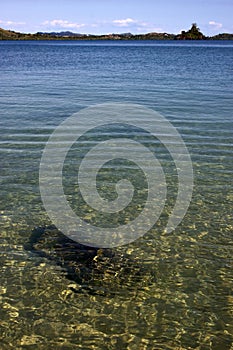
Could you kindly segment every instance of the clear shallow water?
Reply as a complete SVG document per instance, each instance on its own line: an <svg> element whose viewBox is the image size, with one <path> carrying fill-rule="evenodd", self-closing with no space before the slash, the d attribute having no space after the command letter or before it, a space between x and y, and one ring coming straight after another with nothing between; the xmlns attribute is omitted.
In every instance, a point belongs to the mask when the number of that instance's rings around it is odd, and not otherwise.
<svg viewBox="0 0 233 350"><path fill-rule="evenodd" d="M80 349L232 349L233 337L233 265L232 182L233 154L232 150L233 110L233 46L231 42L176 43L168 42L1 42L0 47L0 97L1 105L0 118L1 200L0 204L1 218L0 224L1 240L1 320L2 348ZM56 246L44 244L43 248L47 255L43 257L25 248L36 226L46 227L51 224L41 202L38 184L40 157L50 134L61 121L84 107L102 102L122 102L139 103L156 110L163 114L180 132L192 157L194 172L194 189L192 201L185 218L172 234L163 234L166 209L157 225L147 235L128 246L115 249L114 258L100 254L91 265L83 264L87 271L74 280L67 278L67 268L74 259L69 255L62 269ZM65 172L66 193L71 202L75 171L67 165ZM171 198L177 182L165 154L164 163L168 162L168 180ZM104 173L103 179L110 180ZM134 213L132 208L128 217Z"/></svg>

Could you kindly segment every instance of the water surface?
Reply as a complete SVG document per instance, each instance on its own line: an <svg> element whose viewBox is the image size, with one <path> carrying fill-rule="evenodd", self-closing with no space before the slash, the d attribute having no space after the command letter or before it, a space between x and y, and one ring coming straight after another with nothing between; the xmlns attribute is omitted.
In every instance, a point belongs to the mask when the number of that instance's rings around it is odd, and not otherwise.
<svg viewBox="0 0 233 350"><path fill-rule="evenodd" d="M1 318L2 349L172 349L231 350L233 345L233 269L232 179L233 157L232 147L233 113L233 44L229 42L88 42L0 42L0 157L1 161L0 176L1 200L0 204L1 260ZM192 201L185 218L172 234L165 234L163 230L167 215L166 208L159 222L147 235L128 246L120 247L106 256L100 254L92 264L83 261L84 274L74 280L67 278L67 270L62 268L55 246L46 247L46 256L36 254L26 248L35 227L49 227L51 223L42 205L39 189L39 167L41 155L47 141L54 128L74 112L91 105L105 102L138 103L162 113L180 132L188 148L193 162L194 176L194 189ZM157 146L168 178L170 201L167 208L172 205L177 184L176 174L167 153ZM68 159L64 172L66 195L77 211L82 210L75 197L74 185L75 169L71 167ZM102 180L111 181L106 168ZM134 212L133 206L128 214L130 219ZM72 263L72 256L66 264Z"/></svg>

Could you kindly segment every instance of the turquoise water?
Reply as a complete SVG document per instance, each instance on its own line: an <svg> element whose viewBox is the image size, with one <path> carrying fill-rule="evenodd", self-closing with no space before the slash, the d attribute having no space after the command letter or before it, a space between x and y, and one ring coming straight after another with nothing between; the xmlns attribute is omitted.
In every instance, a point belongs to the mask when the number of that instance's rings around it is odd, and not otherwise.
<svg viewBox="0 0 233 350"><path fill-rule="evenodd" d="M1 349L201 349L230 350L233 346L233 259L233 232L232 215L233 193L232 179L233 161L233 44L229 42L147 42L0 42L0 157L1 161L0 180L1 284ZM176 174L172 162L163 149L159 147L162 164L167 166L167 177L170 197L157 225L142 238L127 246L117 248L109 252L92 252L79 261L75 256L76 248L70 248L71 243L59 238L42 204L39 188L39 164L45 144L55 127L72 114L88 106L105 102L138 103L158 111L172 123L183 137L192 159L194 175L194 189L191 204L181 224L171 234L164 234L163 227L177 187ZM73 189L75 172L68 160L64 171L66 194L77 211L83 212L82 203L78 202ZM35 245L44 255L27 248L35 227L42 227L41 241ZM136 211L133 205L123 218L130 220ZM112 180L106 168L103 172L103 180Z"/></svg>

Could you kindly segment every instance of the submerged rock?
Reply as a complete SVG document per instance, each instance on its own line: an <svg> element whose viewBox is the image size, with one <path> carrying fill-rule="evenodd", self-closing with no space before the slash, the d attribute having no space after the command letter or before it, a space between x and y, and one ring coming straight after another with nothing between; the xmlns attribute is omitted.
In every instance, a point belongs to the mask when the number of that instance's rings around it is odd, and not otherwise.
<svg viewBox="0 0 233 350"><path fill-rule="evenodd" d="M70 239L64 235L54 226L47 226L34 228L31 234L29 241L24 248L38 255L48 259L62 267L69 279L77 283L77 291L81 288L93 293L104 294L109 293L116 293L119 288L125 287L134 288L135 284L139 285L145 280L145 272L143 272L142 264L134 260L127 254L111 249L101 249L89 247L78 243Z"/></svg>

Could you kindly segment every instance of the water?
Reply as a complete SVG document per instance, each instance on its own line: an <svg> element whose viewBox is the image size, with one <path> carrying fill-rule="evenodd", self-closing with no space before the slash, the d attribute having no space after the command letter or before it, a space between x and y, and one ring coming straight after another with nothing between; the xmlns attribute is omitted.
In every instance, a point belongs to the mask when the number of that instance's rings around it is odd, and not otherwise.
<svg viewBox="0 0 233 350"><path fill-rule="evenodd" d="M232 215L233 189L232 182L233 154L232 150L233 110L233 44L229 42L0 42L0 88L1 108L0 117L1 201L0 206L1 258L1 349L201 349L230 350L233 346L233 262ZM74 257L76 250L69 248L71 243L59 237L43 207L39 190L39 167L41 155L47 141L54 128L69 116L85 107L104 102L138 103L162 113L177 129L184 139L192 158L194 174L194 188L192 201L184 219L172 234L165 234L163 228L167 213L163 213L156 226L142 238L131 244L109 252L87 253L82 261ZM72 204L75 169L70 169L68 161L65 171L66 193ZM176 174L170 165L171 161L165 156L163 160L168 167L167 175L171 198L177 186ZM35 227L42 227L41 240L27 249ZM103 172L103 179L109 180L108 173ZM37 248L43 251L44 255L34 252ZM128 216L135 214L132 207Z"/></svg>

